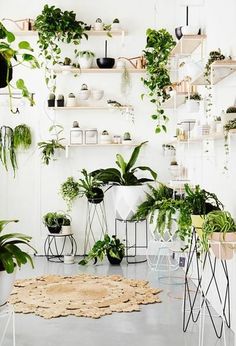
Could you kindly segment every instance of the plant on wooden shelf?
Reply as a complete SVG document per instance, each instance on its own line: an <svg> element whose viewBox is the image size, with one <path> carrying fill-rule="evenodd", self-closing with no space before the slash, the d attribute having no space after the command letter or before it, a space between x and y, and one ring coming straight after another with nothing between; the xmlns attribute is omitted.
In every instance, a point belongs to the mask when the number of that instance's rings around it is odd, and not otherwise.
<svg viewBox="0 0 236 346"><path fill-rule="evenodd" d="M86 33L86 25L84 22L76 20L76 14L72 11L63 11L59 8L52 6L45 5L41 14L36 17L35 24L35 28L38 32L39 36L38 44L41 51L40 55L43 56L44 60L43 64L45 68L45 77L46 83L50 90L55 91L56 89L56 74L52 70L53 66L54 66L60 62L61 54L60 42L69 44L72 43L76 45L79 45L82 38L88 38L88 35Z"/></svg>
<svg viewBox="0 0 236 346"><path fill-rule="evenodd" d="M225 59L225 56L222 54L220 49L217 50L219 51L211 51L209 54L208 60L205 66L204 76L206 81L206 83L205 87L207 90L206 103L207 101L206 110L206 116L207 118L211 118L212 102L212 95L211 76L211 66L213 62L223 60Z"/></svg>
<svg viewBox="0 0 236 346"><path fill-rule="evenodd" d="M49 165L50 161L54 157L56 150L65 150L65 145L61 142L66 138L60 138L60 135L63 131L63 127L59 125L53 125L49 128L49 132L51 132L55 137L55 139L44 141L38 143L38 147L42 150L42 162L47 165Z"/></svg>
<svg viewBox="0 0 236 346"><path fill-rule="evenodd" d="M13 135L14 144L14 148L17 149L25 149L23 150L29 149L32 143L32 137L30 128L27 125L23 124L22 124L15 127Z"/></svg>
<svg viewBox="0 0 236 346"><path fill-rule="evenodd" d="M234 220L229 212L225 211L213 211L208 214L205 219L203 225L202 230L201 245L204 251L209 251L209 245L212 249L216 257L223 260L227 259L231 259L236 248L236 225ZM234 242L234 245L229 243Z"/></svg>
<svg viewBox="0 0 236 346"><path fill-rule="evenodd" d="M27 88L23 79L18 79L14 84L12 82L14 70L17 66L21 65L26 66L32 68L38 68L39 65L36 59L32 53L33 49L27 41L22 41L18 43L17 49L12 46L15 40L15 36L5 28L0 21L0 68L1 72L0 79L0 88L7 87L9 96L10 109L12 113L16 113L13 109L13 105L12 101L14 89L17 89L21 92L22 96L29 100L31 106L34 102L32 95Z"/></svg>
<svg viewBox="0 0 236 346"><path fill-rule="evenodd" d="M168 66L168 61L170 54L172 50L175 45L175 42L171 34L170 34L164 29L156 30L152 29L148 29L146 33L147 37L147 41L146 46L144 52L144 56L146 63L147 77L142 79L143 83L148 90L147 96L150 98L150 102L156 107L155 113L152 114L152 119L158 122L155 129L156 134L162 131L166 132L166 125L168 118L163 109L162 104L170 97L166 90L166 89L171 83ZM142 98L145 97L143 93Z"/></svg>
<svg viewBox="0 0 236 346"><path fill-rule="evenodd" d="M111 264L116 265L120 264L124 256L125 252L125 247L123 243L114 235L111 237L107 234L106 233L103 240L99 240L94 244L92 248L89 252L87 257L79 262L80 265L85 265L89 263L89 261L94 260L94 264L96 264L98 260L103 261L106 255L108 259Z"/></svg>
<svg viewBox="0 0 236 346"><path fill-rule="evenodd" d="M47 212L43 217L43 223L48 229L50 233L56 233L56 234L60 233L65 215L64 213L52 212Z"/></svg>
<svg viewBox="0 0 236 346"><path fill-rule="evenodd" d="M93 59L95 56L94 52L90 51L81 51L75 50L75 57L78 58L78 64L81 69L87 69L91 68L93 63Z"/></svg>

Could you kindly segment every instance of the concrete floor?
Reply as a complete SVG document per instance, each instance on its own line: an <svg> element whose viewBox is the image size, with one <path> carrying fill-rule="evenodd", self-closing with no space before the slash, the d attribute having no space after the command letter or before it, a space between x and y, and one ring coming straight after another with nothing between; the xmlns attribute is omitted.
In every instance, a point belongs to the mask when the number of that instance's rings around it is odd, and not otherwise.
<svg viewBox="0 0 236 346"><path fill-rule="evenodd" d="M49 273L52 274L64 275L77 274L83 272L99 275L119 274L131 278L149 280L152 286L161 288L165 291L161 292L162 303L142 307L141 312L125 313L114 313L110 316L106 316L96 320L87 318L67 317L48 320L45 320L32 314L28 315L16 314L16 346L62 346L66 345L75 346L88 346L92 345L101 346L152 346L156 345L161 346L198 346L198 323L188 329L187 333L182 333L182 311L183 279L183 271L180 270L172 274L175 278L158 278L156 273L149 270L146 263L128 265L124 262L121 266L112 266L106 263L95 266L91 265L84 267L76 265L65 265L62 263L55 263L49 262L43 257L35 259L35 269L31 270L28 266L24 266L18 274L18 278L28 278L33 276L37 276ZM204 345L210 346L217 345L223 345L223 340L218 340L214 334L212 326L207 320L205 340ZM12 337L9 330L2 346L12 346ZM233 346L234 342L233 333L227 330L227 346ZM2 322L0 319L0 327Z"/></svg>

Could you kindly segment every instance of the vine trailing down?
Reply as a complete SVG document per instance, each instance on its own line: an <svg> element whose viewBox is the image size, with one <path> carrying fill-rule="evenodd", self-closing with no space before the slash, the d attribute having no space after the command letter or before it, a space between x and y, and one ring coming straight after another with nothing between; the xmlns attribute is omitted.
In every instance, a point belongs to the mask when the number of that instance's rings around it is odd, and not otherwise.
<svg viewBox="0 0 236 346"><path fill-rule="evenodd" d="M146 95L150 98L150 102L155 105L156 109L155 113L152 114L152 119L158 121L155 129L156 134L162 131L167 131L166 124L169 120L163 109L162 104L171 96L166 92L167 88L171 83L168 67L168 61L172 50L175 45L175 42L172 36L167 30L163 29L158 30L151 29L147 29L146 35L147 37L147 41L146 46L144 52L144 56L146 60L147 65L147 77L142 79L144 85L148 90ZM142 94L142 100L145 94Z"/></svg>

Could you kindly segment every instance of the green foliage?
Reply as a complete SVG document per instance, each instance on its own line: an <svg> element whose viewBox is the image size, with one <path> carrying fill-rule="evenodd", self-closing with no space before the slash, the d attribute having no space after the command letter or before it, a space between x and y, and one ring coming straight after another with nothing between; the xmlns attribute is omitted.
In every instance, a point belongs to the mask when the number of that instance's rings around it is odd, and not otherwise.
<svg viewBox="0 0 236 346"><path fill-rule="evenodd" d="M14 132L12 128L7 126L2 126L0 129L0 158L1 162L6 170L8 171L8 161L10 161L14 174L14 178L16 172L17 166L17 162L15 150L14 141Z"/></svg>
<svg viewBox="0 0 236 346"><path fill-rule="evenodd" d="M236 225L230 213L226 211L221 211L217 210L219 211L214 211L209 213L206 217L204 221L202 230L203 230L202 234L201 243L203 250L208 251L209 247L209 245L208 241L211 236L214 232L218 232L223 233L223 240L224 238L226 233L229 232L236 232Z"/></svg>
<svg viewBox="0 0 236 346"><path fill-rule="evenodd" d="M201 95L197 92L192 94L189 96L190 101L191 100L201 101L202 99ZM186 97L186 100L188 100L188 97Z"/></svg>
<svg viewBox="0 0 236 346"><path fill-rule="evenodd" d="M230 106L232 107L228 107L226 111L226 113L236 113L236 106Z"/></svg>
<svg viewBox="0 0 236 346"><path fill-rule="evenodd" d="M151 168L144 166L140 166L134 167L139 155L140 151L142 147L146 142L142 142L141 144L135 147L128 162L125 162L124 158L119 154L116 155L116 163L119 169L113 168L102 169L92 172L91 174L96 176L98 180L99 180L106 184L111 183L118 185L124 185L128 186L133 185L140 185L146 182L155 180L157 178L157 174ZM138 170L144 171L148 171L151 175L153 179L143 178L137 178L135 174Z"/></svg>
<svg viewBox="0 0 236 346"><path fill-rule="evenodd" d="M82 57L91 58L95 57L95 56L94 52L90 51L81 51L75 50L75 57Z"/></svg>
<svg viewBox="0 0 236 346"><path fill-rule="evenodd" d="M18 43L18 49L14 48L12 44L15 40L14 34L10 32L5 28L0 21L0 56L6 61L7 65L7 75L6 80L9 96L10 105L10 109L14 114L12 100L13 90L16 88L20 90L22 94L22 96L29 100L31 106L34 102L32 96L25 84L23 79L18 79L15 86L10 80L10 68L14 68L19 65L23 65L32 68L39 68L39 64L37 60L32 53L33 49L27 41L22 41Z"/></svg>
<svg viewBox="0 0 236 346"><path fill-rule="evenodd" d="M17 149L21 148L26 149L28 149L31 145L32 141L31 132L30 128L26 125L24 124L22 124L15 127L13 135L14 137L14 148Z"/></svg>
<svg viewBox="0 0 236 346"><path fill-rule="evenodd" d="M40 55L44 57L45 74L45 78L47 86L55 93L56 87L56 75L52 71L52 67L56 64L60 62L61 58L61 49L59 45L60 41L61 42L69 44L72 43L75 45L79 45L81 40L83 37L88 38L88 37L85 31L86 29L86 25L84 22L76 20L76 14L72 11L63 11L59 8L52 6L45 5L41 14L36 17L35 24L35 29L38 30L39 36L38 42L41 53Z"/></svg>
<svg viewBox="0 0 236 346"><path fill-rule="evenodd" d="M56 139L49 140L47 141L43 141L38 143L38 147L42 150L42 162L47 165L49 165L50 161L53 157L56 149L63 150L65 150L65 146L60 142L64 140L64 138L59 138L59 136L63 131L63 127L59 125L54 125L49 128L49 132L53 132L54 130L54 134L56 137Z"/></svg>
<svg viewBox="0 0 236 346"><path fill-rule="evenodd" d="M68 177L66 181L65 182L61 184L60 190L60 194L61 194L64 201L66 202L67 206L67 211L69 211L72 209L72 205L75 199L78 197L79 193L79 183L75 181L73 177Z"/></svg>
<svg viewBox="0 0 236 346"><path fill-rule="evenodd" d="M45 226L50 227L58 227L62 226L64 218L65 218L65 214L63 213L51 212L47 212L43 217L43 222Z"/></svg>
<svg viewBox="0 0 236 346"><path fill-rule="evenodd" d="M144 52L144 56L146 60L147 64L147 77L142 79L144 85L148 90L147 96L150 98L150 102L155 106L156 110L151 116L153 120L157 121L157 125L155 130L156 134L162 131L166 132L166 125L168 118L165 114L162 104L170 97L166 92L166 87L170 85L171 83L168 66L168 61L171 52L175 44L173 37L164 29L157 30L151 29L147 29L146 35L147 37L147 41L146 46Z"/></svg>
<svg viewBox="0 0 236 346"><path fill-rule="evenodd" d="M18 222L18 220L0 220L0 271L6 270L8 273L12 273L16 266L20 267L28 262L33 266L33 261L29 254L28 254L19 247L19 245L25 245L31 247L35 252L35 250L29 243L32 237L19 233L15 233L1 234L7 224L14 222Z"/></svg>
<svg viewBox="0 0 236 346"><path fill-rule="evenodd" d="M96 264L98 259L103 262L104 256L108 254L113 258L119 259L121 260L123 258L125 249L124 244L114 235L111 237L107 234L106 233L103 240L99 240L97 241L89 252L87 257L79 262L80 265L86 265L89 261L94 260L94 264Z"/></svg>
<svg viewBox="0 0 236 346"><path fill-rule="evenodd" d="M100 180L95 176L94 176L86 171L84 168L81 172L83 176L83 178L80 178L78 182L79 191L79 195L80 197L85 196L89 199L103 198L104 194L100 187L102 186L102 181Z"/></svg>

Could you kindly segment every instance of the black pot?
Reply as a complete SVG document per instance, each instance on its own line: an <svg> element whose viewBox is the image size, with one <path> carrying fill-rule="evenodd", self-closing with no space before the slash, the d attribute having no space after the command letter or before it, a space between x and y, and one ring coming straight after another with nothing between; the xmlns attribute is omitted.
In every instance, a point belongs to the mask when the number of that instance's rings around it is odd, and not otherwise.
<svg viewBox="0 0 236 346"><path fill-rule="evenodd" d="M104 57L105 58L100 58L96 59L97 64L99 68L113 68L115 63L115 59L114 58L110 58Z"/></svg>
<svg viewBox="0 0 236 346"><path fill-rule="evenodd" d="M55 99L49 99L48 102L48 107L55 107Z"/></svg>
<svg viewBox="0 0 236 346"><path fill-rule="evenodd" d="M64 107L64 99L60 99L58 100L57 101L57 107Z"/></svg>
<svg viewBox="0 0 236 346"><path fill-rule="evenodd" d="M98 204L102 202L104 197L104 193L103 193L102 189L98 188L93 188L92 191L94 194L94 196L93 197L89 197L87 196L88 201L89 203Z"/></svg>
<svg viewBox="0 0 236 346"><path fill-rule="evenodd" d="M0 88L2 88L6 87L8 83L7 82L8 65L6 60L5 59L1 54L0 56ZM9 69L8 81L9 83L12 79L12 75L13 73L11 65Z"/></svg>
<svg viewBox="0 0 236 346"><path fill-rule="evenodd" d="M175 34L178 40L180 40L182 37L183 36L182 31L182 26L175 28Z"/></svg>
<svg viewBox="0 0 236 346"><path fill-rule="evenodd" d="M55 234L59 234L61 230L62 226L60 225L58 225L53 227L47 226L47 227L50 233Z"/></svg>
<svg viewBox="0 0 236 346"><path fill-rule="evenodd" d="M124 255L123 251L119 253L120 259L112 257L109 255L109 252L105 253L107 254L108 261L110 262L110 264L114 265L118 265L122 262Z"/></svg>

